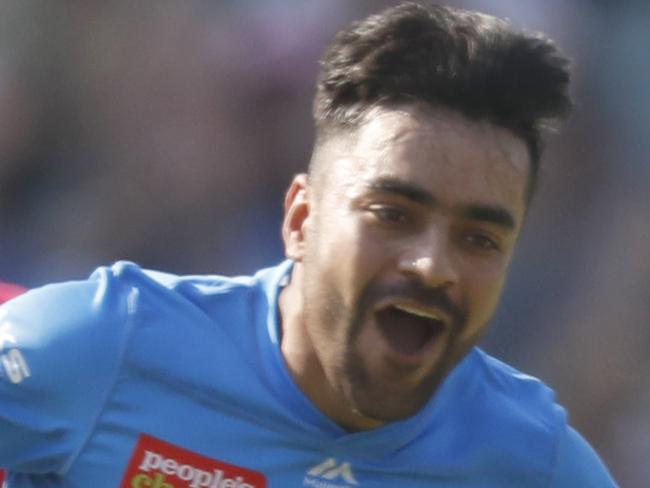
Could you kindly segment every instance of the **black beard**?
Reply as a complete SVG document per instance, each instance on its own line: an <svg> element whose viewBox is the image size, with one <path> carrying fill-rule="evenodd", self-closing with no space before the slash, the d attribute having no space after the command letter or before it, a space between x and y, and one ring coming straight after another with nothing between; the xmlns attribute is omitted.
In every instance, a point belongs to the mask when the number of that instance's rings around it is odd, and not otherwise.
<svg viewBox="0 0 650 488"><path fill-rule="evenodd" d="M343 363L338 373L339 379L347 379L347 385L341 384L344 394L353 410L363 416L381 421L395 421L413 415L425 405L447 376L475 343L474 338L470 338L463 344L458 342L462 332L466 328L467 316L466 312L452 301L444 290L437 288L427 288L416 282L405 282L393 284L371 285L364 290L355 308L355 312L350 322L349 334ZM398 298L416 302L432 308L438 308L450 318L447 335L444 339L447 343L442 356L435 368L427 378L419 384L409 397L401 399L375 398L367 394L370 390L380 391L382 388L373 388L371 376L364 366L362 359L354 350L364 322L370 319L373 305L384 298Z"/></svg>

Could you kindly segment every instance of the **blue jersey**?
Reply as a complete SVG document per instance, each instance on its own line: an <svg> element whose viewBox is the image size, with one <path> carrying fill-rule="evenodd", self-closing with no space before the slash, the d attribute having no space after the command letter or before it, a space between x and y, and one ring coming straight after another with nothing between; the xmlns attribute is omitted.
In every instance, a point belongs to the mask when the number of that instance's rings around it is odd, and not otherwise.
<svg viewBox="0 0 650 488"><path fill-rule="evenodd" d="M537 380L516 371L475 348L459 365L423 409L412 417L371 431L349 433L319 411L294 382L281 356L278 294L292 267L288 262L250 277L180 277L143 270L130 262L97 270L89 280L47 286L28 293L0 307L0 466L9 467L9 488L91 487L168 488L296 488L527 487L602 488L616 486L595 453L567 423L565 411L555 403L552 391Z"/></svg>

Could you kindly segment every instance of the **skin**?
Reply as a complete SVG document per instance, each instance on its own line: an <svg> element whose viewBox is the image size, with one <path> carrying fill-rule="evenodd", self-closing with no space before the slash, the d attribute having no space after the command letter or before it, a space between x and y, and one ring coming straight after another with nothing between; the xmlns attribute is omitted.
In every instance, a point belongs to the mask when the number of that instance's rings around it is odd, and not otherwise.
<svg viewBox="0 0 650 488"><path fill-rule="evenodd" d="M412 104L372 109L356 131L333 135L315 150L315 169L310 176L296 175L286 196L283 229L286 255L295 262L290 283L281 293L282 353L294 378L309 398L330 418L350 431L371 429L413 415L429 400L446 376L477 342L486 329L498 303L526 209L525 193L530 162L524 142L507 130L485 121L473 121L453 111ZM380 312L397 303L440 317L445 327L422 348L404 353L380 327ZM396 319L389 327L400 327L400 320Z"/></svg>

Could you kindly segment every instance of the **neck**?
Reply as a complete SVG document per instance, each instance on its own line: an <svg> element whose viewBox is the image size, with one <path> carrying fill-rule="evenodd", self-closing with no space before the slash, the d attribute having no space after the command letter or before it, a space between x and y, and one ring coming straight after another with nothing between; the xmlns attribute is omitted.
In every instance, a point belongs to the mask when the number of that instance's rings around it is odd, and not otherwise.
<svg viewBox="0 0 650 488"><path fill-rule="evenodd" d="M333 377L329 379L323 367L323 363L314 345L304 317L304 301L301 288L302 272L300 263L295 263L290 283L281 291L279 299L279 306L282 331L281 351L288 368L296 383L312 402L327 416L346 430L351 431L369 430L382 426L384 422L363 416L351 408L343 393L338 389Z"/></svg>

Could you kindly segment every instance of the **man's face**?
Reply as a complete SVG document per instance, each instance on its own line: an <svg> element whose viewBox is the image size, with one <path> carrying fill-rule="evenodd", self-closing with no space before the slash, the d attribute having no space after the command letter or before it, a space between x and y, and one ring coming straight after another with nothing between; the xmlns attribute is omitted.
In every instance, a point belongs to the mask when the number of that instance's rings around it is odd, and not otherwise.
<svg viewBox="0 0 650 488"><path fill-rule="evenodd" d="M328 384L357 415L382 422L404 418L420 410L448 373L479 340L496 308L525 212L525 193L530 161L524 142L506 130L486 122L471 121L454 112L411 105L376 109L353 135L333 136L316 154L323 172L305 186L298 228L300 243L287 252L296 262L293 277L300 276L301 312L305 336Z"/></svg>

